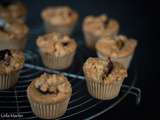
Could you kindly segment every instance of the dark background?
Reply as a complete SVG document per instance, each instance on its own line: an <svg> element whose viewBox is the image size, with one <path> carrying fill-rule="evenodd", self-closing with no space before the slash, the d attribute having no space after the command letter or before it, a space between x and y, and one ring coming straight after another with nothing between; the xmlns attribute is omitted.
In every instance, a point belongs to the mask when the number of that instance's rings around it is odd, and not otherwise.
<svg viewBox="0 0 160 120"><path fill-rule="evenodd" d="M85 16L93 14L93 15L97 15L102 13L106 13L109 17L117 19L120 23L121 28L119 32L128 36L128 37L132 37L138 40L138 45L135 56L136 62L136 70L138 73L138 80L135 87L139 87L142 91L142 97L140 105L136 105L135 102L134 97L127 97L126 100L108 112L100 116L99 119L127 119L125 120L132 119L144 119L148 117L148 116L152 116L152 120L160 111L156 109L159 101L158 99L159 93L158 89L160 84L156 84L159 78L157 77L160 72L159 67L158 69L159 55L158 51L159 45L159 39L157 30L159 30L158 23L159 16L158 11L158 6L154 1L136 0L23 0L26 4L29 10L29 14L27 17L27 24L31 27L35 26L40 24L41 20L40 19L40 12L43 7L50 5L68 5L77 10L80 15L80 19L76 30L73 34L77 34L78 32L78 37L81 37L83 42L83 35L81 31L81 23ZM32 44L28 44L28 49L34 49Z"/></svg>

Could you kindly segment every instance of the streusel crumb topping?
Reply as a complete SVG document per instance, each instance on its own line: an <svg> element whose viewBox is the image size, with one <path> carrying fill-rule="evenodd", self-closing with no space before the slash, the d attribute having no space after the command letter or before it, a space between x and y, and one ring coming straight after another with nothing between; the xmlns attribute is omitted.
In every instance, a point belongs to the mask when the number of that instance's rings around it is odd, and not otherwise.
<svg viewBox="0 0 160 120"><path fill-rule="evenodd" d="M85 75L88 80L93 80L98 82L101 83L107 84L115 81L122 80L126 77L127 77L127 71L121 64L116 62L112 62L109 58L107 59L95 58L88 58L83 67L83 70Z"/></svg>
<svg viewBox="0 0 160 120"><path fill-rule="evenodd" d="M106 36L100 39L96 44L96 48L98 52L105 56L113 57L115 58L120 57L124 57L132 54L134 51L137 45L137 41L134 39L127 38L127 37L123 35L119 35L117 36Z"/></svg>
<svg viewBox="0 0 160 120"><path fill-rule="evenodd" d="M51 54L55 54L55 56L64 56L64 55L72 53L77 47L77 45L75 41L67 35L62 34L53 32L54 33L50 33L43 36L40 36L37 41L37 45L39 46L40 50L46 53Z"/></svg>
<svg viewBox="0 0 160 120"><path fill-rule="evenodd" d="M70 93L71 91L71 86L68 81L67 78L66 78L62 75L56 75L54 74L52 75L46 73L42 74L39 78L38 77L35 83L35 86L41 93L46 94L54 94L56 95L60 93L60 92L64 94Z"/></svg>
<svg viewBox="0 0 160 120"><path fill-rule="evenodd" d="M84 31L90 32L94 34L99 36L100 35L108 35L112 34L117 33L119 29L119 25L117 21L113 19L109 19L108 16L104 15L99 15L101 16L87 16L84 21L83 26Z"/></svg>
<svg viewBox="0 0 160 120"><path fill-rule="evenodd" d="M67 6L57 6L55 7L49 7L45 9L42 13L42 18L47 21L47 22L52 24L55 25L67 25L71 23L76 20L77 20L78 14L73 10L69 7Z"/></svg>

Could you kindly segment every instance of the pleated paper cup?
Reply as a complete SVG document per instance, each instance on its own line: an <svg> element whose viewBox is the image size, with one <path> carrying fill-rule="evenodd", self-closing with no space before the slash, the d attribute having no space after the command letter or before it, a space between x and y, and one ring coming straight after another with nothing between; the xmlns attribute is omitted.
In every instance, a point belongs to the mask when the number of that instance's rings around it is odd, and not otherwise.
<svg viewBox="0 0 160 120"><path fill-rule="evenodd" d="M9 74L0 74L0 90L2 90L9 89L9 88L14 86L17 82L19 77L19 72L13 72Z"/></svg>
<svg viewBox="0 0 160 120"><path fill-rule="evenodd" d="M64 34L71 34L75 26L75 23L74 23L70 25L62 26L52 25L48 23L45 22L44 26L45 24L45 29L47 33L56 32L58 32Z"/></svg>
<svg viewBox="0 0 160 120"><path fill-rule="evenodd" d="M88 91L91 96L97 99L104 100L109 100L114 98L117 97L120 91L120 89L122 85L123 80L115 81L113 83L107 84L99 83L92 80L86 80Z"/></svg>
<svg viewBox="0 0 160 120"><path fill-rule="evenodd" d="M28 96L31 107L34 114L40 118L45 119L53 119L61 116L64 115L67 109L70 98L70 97L65 100L61 102L50 104L39 103L35 101L34 101Z"/></svg>
<svg viewBox="0 0 160 120"><path fill-rule="evenodd" d="M131 55L124 57L119 57L115 58L111 57L111 60L117 62L118 62L124 65L125 68L129 68L130 64L132 60L133 56L134 53L131 54ZM100 52L97 52L97 56L100 58L107 58L107 56L103 56ZM108 57L109 57L109 56L108 55Z"/></svg>
<svg viewBox="0 0 160 120"><path fill-rule="evenodd" d="M95 49L95 45L97 41L100 37L88 32L84 32L85 42L86 42L86 46L91 49Z"/></svg>
<svg viewBox="0 0 160 120"><path fill-rule="evenodd" d="M0 45L0 50L7 49L11 49L24 50L26 45L27 40L27 36L26 36L20 40L16 40L6 41L0 41L1 42Z"/></svg>
<svg viewBox="0 0 160 120"><path fill-rule="evenodd" d="M64 56L56 56L53 54L47 54L43 52L40 51L41 57L44 64L46 66L49 68L54 69L58 69L58 70L62 69L66 69L66 68L70 67L70 66L72 63L74 58L75 52L68 54Z"/></svg>
<svg viewBox="0 0 160 120"><path fill-rule="evenodd" d="M116 32L114 33L108 33L104 35L96 35L96 34L85 31L84 32L85 42L87 47L91 49L95 49L95 46L97 42L101 37L108 36L113 36L117 34Z"/></svg>

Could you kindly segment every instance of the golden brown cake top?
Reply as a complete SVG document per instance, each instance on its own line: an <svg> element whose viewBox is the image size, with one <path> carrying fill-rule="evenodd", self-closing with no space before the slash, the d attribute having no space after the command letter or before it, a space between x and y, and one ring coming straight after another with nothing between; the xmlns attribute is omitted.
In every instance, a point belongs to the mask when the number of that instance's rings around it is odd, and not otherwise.
<svg viewBox="0 0 160 120"><path fill-rule="evenodd" d="M12 50L4 49L6 50L1 50L0 53L0 74L8 74L12 72L16 72L22 68L24 63L24 55L22 51L16 50Z"/></svg>
<svg viewBox="0 0 160 120"><path fill-rule="evenodd" d="M48 103L60 102L70 97L72 92L71 84L69 82L67 78L62 75L50 74L44 73L39 77L32 81L32 82L29 86L27 90L28 93L31 99L38 102L44 103Z"/></svg>
<svg viewBox="0 0 160 120"><path fill-rule="evenodd" d="M120 35L116 36L112 36L114 37L109 36L111 37L107 36L102 38L96 43L96 47L97 51L98 52L104 56L107 56L116 58L121 57L125 57L131 55L134 51L137 45L137 41L135 39L127 38L127 37L123 35Z"/></svg>
<svg viewBox="0 0 160 120"><path fill-rule="evenodd" d="M83 24L83 29L86 33L87 32L94 34L98 36L109 35L116 34L119 30L119 24L116 20L112 19L109 19L108 16L104 15L99 15L101 16L87 16L84 21Z"/></svg>
<svg viewBox="0 0 160 120"><path fill-rule="evenodd" d="M115 81L122 80L127 77L127 69L123 67L123 65L119 63L115 62L113 62L108 58L109 59L95 58L88 58L86 62L84 63L83 70L85 75L88 81L89 80L93 80L100 83L109 84Z"/></svg>
<svg viewBox="0 0 160 120"><path fill-rule="evenodd" d="M0 41L15 40L20 40L24 38L28 33L29 29L28 28L22 21L18 20L11 20L7 21L8 20L4 21L7 23L2 26L0 26Z"/></svg>
<svg viewBox="0 0 160 120"><path fill-rule="evenodd" d="M20 19L24 17L26 15L27 11L25 6L21 3L12 3L10 4L4 5L0 5L0 17L7 19Z"/></svg>
<svg viewBox="0 0 160 120"><path fill-rule="evenodd" d="M49 7L43 10L42 12L42 16L43 20L44 20L49 23L53 25L69 25L76 21L78 19L78 15L77 12L70 8L71 7L65 6L56 6L54 7Z"/></svg>
<svg viewBox="0 0 160 120"><path fill-rule="evenodd" d="M67 55L71 53L75 52L75 51L77 47L77 45L75 41L67 35L59 33L53 32L54 33L49 33L45 35L38 37L37 42L37 44L41 51L42 51L49 54L54 54L56 56L62 56Z"/></svg>

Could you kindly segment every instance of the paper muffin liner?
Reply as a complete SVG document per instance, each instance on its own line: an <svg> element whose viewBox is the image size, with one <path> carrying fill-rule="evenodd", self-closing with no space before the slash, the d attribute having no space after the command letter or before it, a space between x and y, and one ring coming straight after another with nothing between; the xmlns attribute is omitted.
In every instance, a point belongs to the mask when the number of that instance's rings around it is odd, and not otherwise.
<svg viewBox="0 0 160 120"><path fill-rule="evenodd" d="M86 44L87 47L91 49L95 49L96 42L103 36L98 36L92 33L84 31L84 35ZM110 36L113 36L117 34L119 32L112 32L114 33L109 33L105 35L108 36L106 35Z"/></svg>
<svg viewBox="0 0 160 120"><path fill-rule="evenodd" d="M60 26L52 25L48 23L45 23L45 29L47 33L56 32L58 32L64 34L71 34L75 26L75 23L74 23L70 25L64 26Z"/></svg>
<svg viewBox="0 0 160 120"><path fill-rule="evenodd" d="M104 84L96 82L92 80L86 80L88 91L91 96L98 99L103 100L109 100L114 98L117 97L120 91L120 89L122 85L123 80L116 81L112 83L108 84Z"/></svg>
<svg viewBox="0 0 160 120"><path fill-rule="evenodd" d="M1 42L3 41L0 42L0 50L5 49L15 49L20 50L18 49L24 50L24 49L26 45L27 40L27 36L26 36L20 40L16 40L6 41Z"/></svg>
<svg viewBox="0 0 160 120"><path fill-rule="evenodd" d="M13 72L15 73L5 74L0 74L0 90L4 90L9 88L13 86L17 83L19 75L19 72Z"/></svg>
<svg viewBox="0 0 160 120"><path fill-rule="evenodd" d="M86 32L84 32L84 34L86 45L88 48L93 49L95 48L95 45L96 43L99 38L99 37L93 34Z"/></svg>
<svg viewBox="0 0 160 120"><path fill-rule="evenodd" d="M50 104L44 104L36 102L30 99L29 100L33 113L40 118L45 119L53 119L61 116L64 115L65 111L66 112L70 98L70 97L68 98L62 102Z"/></svg>
<svg viewBox="0 0 160 120"><path fill-rule="evenodd" d="M47 68L55 69L59 69L57 70L61 69L65 69L69 67L73 61L75 53L75 52L69 54L64 56L60 57L53 55L44 53L40 51L40 52L42 59L43 62L45 66L49 67Z"/></svg>
<svg viewBox="0 0 160 120"><path fill-rule="evenodd" d="M113 58L111 57L111 59L112 61L115 61L120 63L123 64L125 68L129 68L132 59L133 57L133 54L135 54L133 53L130 55L125 57L120 57L120 58ZM101 58L105 58L105 56L102 55L101 53L97 52L97 56ZM106 57L107 57L107 56Z"/></svg>

